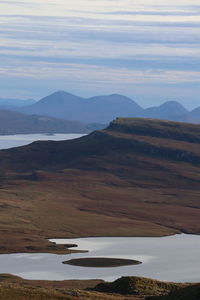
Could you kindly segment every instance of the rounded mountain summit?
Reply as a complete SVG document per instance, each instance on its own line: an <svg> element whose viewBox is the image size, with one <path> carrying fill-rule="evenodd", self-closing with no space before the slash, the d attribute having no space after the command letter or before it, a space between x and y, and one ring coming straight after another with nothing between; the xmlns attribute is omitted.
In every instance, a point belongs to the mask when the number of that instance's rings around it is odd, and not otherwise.
<svg viewBox="0 0 200 300"><path fill-rule="evenodd" d="M108 123L117 117L123 116L124 117L137 117L144 109L131 99L125 96L116 94L98 96L90 98L84 98L73 95L64 91L58 91L42 99L34 104L27 107L23 108L23 112L30 114L46 115L69 120L78 120L82 122L89 123Z"/></svg>

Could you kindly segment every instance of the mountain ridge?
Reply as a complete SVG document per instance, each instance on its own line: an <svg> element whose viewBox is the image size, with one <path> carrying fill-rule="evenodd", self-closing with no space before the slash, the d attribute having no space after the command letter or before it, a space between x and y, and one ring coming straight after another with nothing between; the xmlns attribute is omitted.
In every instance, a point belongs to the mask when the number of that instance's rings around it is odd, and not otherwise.
<svg viewBox="0 0 200 300"><path fill-rule="evenodd" d="M89 98L82 98L74 95L67 92L62 91L58 91L42 99L36 103L30 106L19 109L21 111L25 113L32 114L34 113L38 114L49 115L59 118L70 120L78 120L82 122L97 123L101 120L100 124L101 123L107 123L120 114L131 117L134 113L132 111L136 110L136 114L143 109L130 98L120 95L115 94L111 95L100 96Z"/></svg>
<svg viewBox="0 0 200 300"><path fill-rule="evenodd" d="M158 106L153 106L145 109L132 99L128 97L118 94L103 95L85 98L63 91L57 91L50 95L45 97L33 104L25 107L18 108L17 111L29 114L39 114L70 120L76 120L81 122L100 123L108 123L118 117L130 117L153 118L175 121L194 123L200 123L200 110L197 109L192 111L187 110L182 104L174 100L167 101Z"/></svg>
<svg viewBox="0 0 200 300"><path fill-rule="evenodd" d="M180 117L188 114L189 112L185 107L176 101L168 101L158 106L156 106L145 109L143 116L147 118L149 117L152 118L157 118L165 120L178 121Z"/></svg>
<svg viewBox="0 0 200 300"><path fill-rule="evenodd" d="M168 145L169 140L177 142L185 142L194 144L194 148L198 148L198 144L200 144L200 126L196 125L173 122L149 119L131 118L117 118L104 130L97 130L84 137L75 140L54 142L56 141L37 141L27 146L23 147L30 150L23 152L23 148L16 148L5 151L11 154L11 158L15 154L10 164L12 169L14 165L15 160L21 162L23 156L26 171L41 169L46 169L46 165L54 170L66 167L73 167L77 157L81 156L83 160L79 168L84 167L84 157L91 157L99 155L108 155L116 150L121 152L126 151L126 153L147 154L152 157L161 157L166 160L172 160L200 164L200 157L197 151L188 151L177 146L172 148ZM36 165L33 169L30 169L29 164L31 153L37 153L37 156L32 159ZM93 167L90 163L90 168L96 169L96 163ZM153 143L148 140L148 136L152 138ZM160 138L163 144L158 143ZM110 143L108 148L106 143ZM26 153L29 153L26 159ZM41 155L44 151L45 155ZM37 164L37 158L39 159ZM23 170L22 166L20 169Z"/></svg>

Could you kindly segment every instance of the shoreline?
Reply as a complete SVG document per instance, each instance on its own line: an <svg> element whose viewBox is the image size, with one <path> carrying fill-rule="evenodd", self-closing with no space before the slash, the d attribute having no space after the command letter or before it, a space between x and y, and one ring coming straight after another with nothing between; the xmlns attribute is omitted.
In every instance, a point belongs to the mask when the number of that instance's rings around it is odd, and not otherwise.
<svg viewBox="0 0 200 300"><path fill-rule="evenodd" d="M193 234L195 233L189 234L191 233L178 232L178 233L166 235L147 235L141 236L143 235L138 235L132 236L134 235L114 236L88 236L68 237L62 237L44 238L44 241L48 242L45 247L42 247L42 244L37 246L37 249L32 250L30 245L30 248L25 250L20 251L16 250L9 250L9 247L4 247L4 249L0 249L0 255L11 254L27 254L25 253L39 254L41 253L61 255L77 253L86 253L90 251L88 250L79 250L75 249L76 247L67 247L65 246L66 242L64 243L57 243L51 240L73 240L75 241L79 239L86 239L93 238L97 239L106 238L155 238L163 238L172 237L178 235L182 235L199 236L200 234Z"/></svg>
<svg viewBox="0 0 200 300"><path fill-rule="evenodd" d="M96 238L90 241L90 238L86 243L83 238L81 244L81 241L77 243L80 249L75 250L68 247L76 246L76 243L72 244L72 240L68 245L66 240L64 240L62 245L53 245L58 247L65 246L69 246L62 251L60 247L59 251L48 251L36 252L30 251L22 254L32 254L32 256L26 255L18 262L16 260L18 256L15 255L10 257L1 257L2 269L2 273L8 273L22 275L24 271L21 273L21 264L27 263L25 270L27 272L32 270L32 264L29 260L29 258L34 259L41 258L41 261L37 267L33 269L37 273L38 267L49 272L47 277L40 276L36 273L28 277L24 274L24 278L38 280L38 279L43 280L48 278L54 280L69 280L73 278L77 280L94 279L113 280L120 276L132 276L130 275L144 276L150 278L152 277L158 280L168 280L184 282L199 282L199 277L196 271L195 278L191 277L191 273L183 272L185 264L181 267L183 262L188 260L188 249L189 245L199 245L200 243L199 239L197 235L191 235L182 233L182 234L167 236L158 239L158 237L151 238L133 237L131 238L127 237L113 238L113 241L110 237L104 238L105 237ZM89 270L87 276L85 276L83 271L79 271L79 267L109 268L117 267L115 266L123 267L125 264L117 265L112 260L127 260L142 262L142 267L136 268L130 268L127 270L120 269L115 272L114 269L107 273L107 271L100 272L96 269L94 272ZM111 261L111 265L102 265L97 262L97 266L90 262L85 264L71 264L78 267L74 272L74 276L70 276L67 271L60 266L61 263L70 264L70 259L71 260L91 260L91 258L109 260ZM172 271L174 266L179 269L179 275L170 277L171 271L163 274L163 267L158 268L158 272L154 272L152 268L158 266L157 260L161 262L161 266L170 265L170 260ZM169 256L162 252L166 245L168 245L170 251L176 253L181 250L179 246L180 242L183 245L187 245L185 254L180 256L176 256L171 260ZM50 265L45 267L45 259L50 259ZM14 267L7 265L7 260L13 262ZM52 266L56 268L58 276L56 275ZM194 262L189 260L192 266L194 266ZM196 258L197 256L197 251L194 252ZM21 254L20 252L15 252L15 254ZM49 253L55 256L48 256ZM67 256L73 253L72 257ZM64 256L59 258L59 254ZM12 256L13 253L7 254ZM143 239L141 242L139 238Z"/></svg>

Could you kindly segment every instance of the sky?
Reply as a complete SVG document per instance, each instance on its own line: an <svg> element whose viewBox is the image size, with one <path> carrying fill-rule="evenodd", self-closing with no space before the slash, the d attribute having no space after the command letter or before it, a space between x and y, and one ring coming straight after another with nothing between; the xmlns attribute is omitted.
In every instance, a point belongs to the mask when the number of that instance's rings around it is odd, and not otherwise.
<svg viewBox="0 0 200 300"><path fill-rule="evenodd" d="M160 104L169 100L176 100L191 109L200 105L200 2L196 0L80 0L20 0L0 0L0 97L19 98L23 99L30 98L39 99L57 90L64 90L85 97L106 94L119 93L130 97L144 107Z"/></svg>

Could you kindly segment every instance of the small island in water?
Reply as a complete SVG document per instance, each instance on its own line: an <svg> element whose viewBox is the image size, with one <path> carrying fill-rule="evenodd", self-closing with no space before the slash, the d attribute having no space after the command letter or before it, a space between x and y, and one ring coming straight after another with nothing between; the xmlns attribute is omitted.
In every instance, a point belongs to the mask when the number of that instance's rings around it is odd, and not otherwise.
<svg viewBox="0 0 200 300"><path fill-rule="evenodd" d="M113 258L97 257L89 257L87 258L83 258L73 259L66 261L63 262L63 264L67 264L75 266L86 267L105 268L114 267L118 267L134 265L142 264L142 262L136 260L128 259Z"/></svg>

